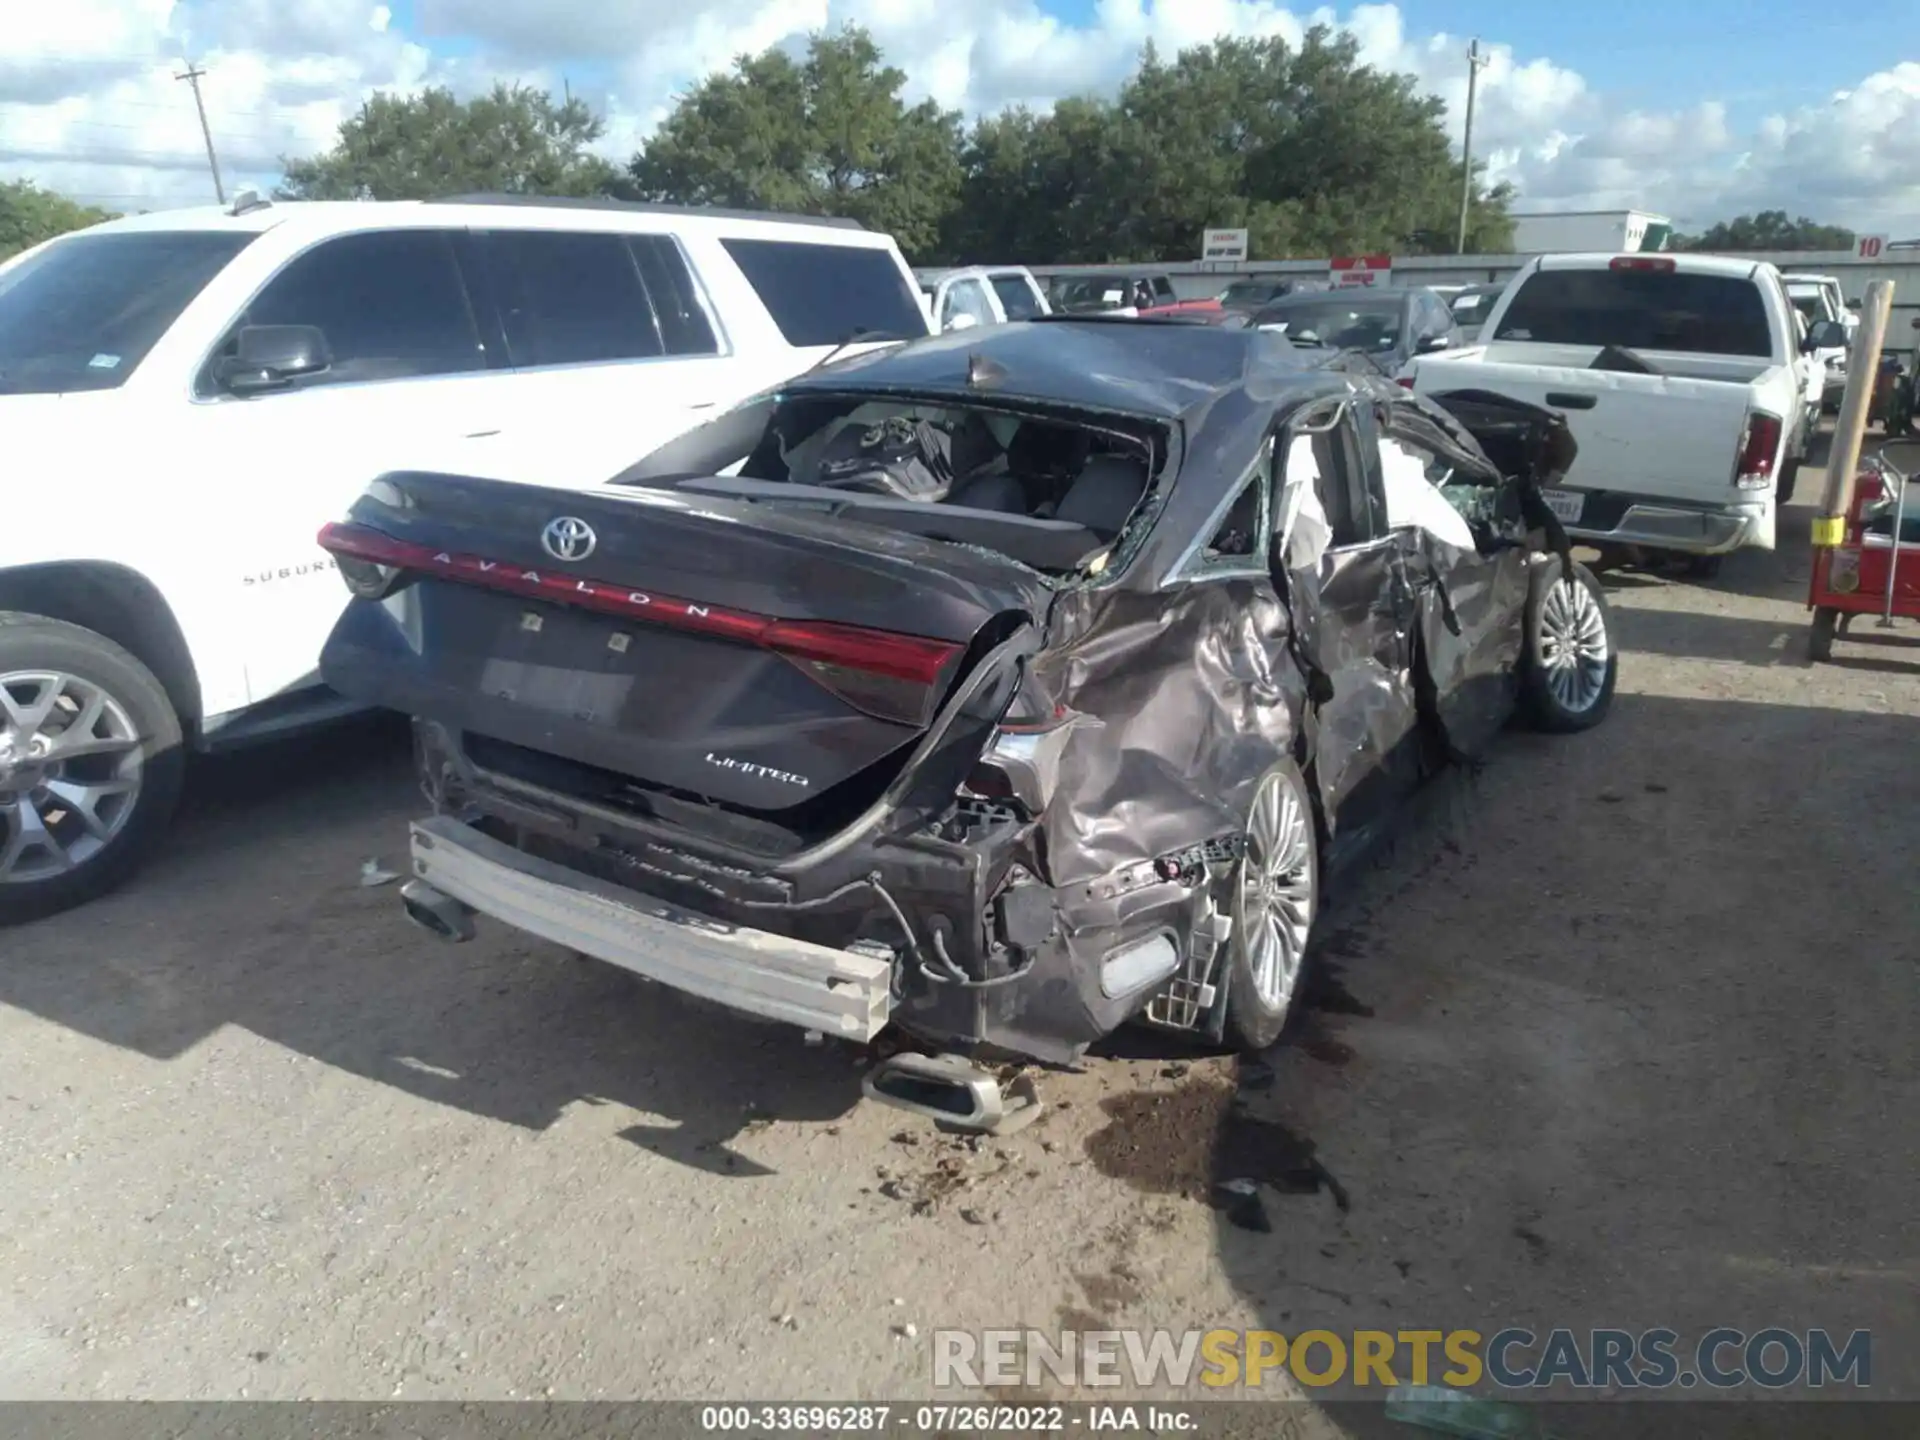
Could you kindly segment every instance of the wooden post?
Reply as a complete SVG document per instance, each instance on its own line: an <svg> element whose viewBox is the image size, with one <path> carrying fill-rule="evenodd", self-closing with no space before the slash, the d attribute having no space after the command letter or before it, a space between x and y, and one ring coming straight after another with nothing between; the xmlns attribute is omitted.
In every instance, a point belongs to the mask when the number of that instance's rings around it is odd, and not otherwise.
<svg viewBox="0 0 1920 1440"><path fill-rule="evenodd" d="M1833 433L1821 509L1812 526L1812 543L1817 547L1839 545L1844 537L1845 518L1850 508L1869 407L1878 378L1879 364L1892 304L1894 283L1882 278L1868 283L1849 361L1847 385Z"/></svg>

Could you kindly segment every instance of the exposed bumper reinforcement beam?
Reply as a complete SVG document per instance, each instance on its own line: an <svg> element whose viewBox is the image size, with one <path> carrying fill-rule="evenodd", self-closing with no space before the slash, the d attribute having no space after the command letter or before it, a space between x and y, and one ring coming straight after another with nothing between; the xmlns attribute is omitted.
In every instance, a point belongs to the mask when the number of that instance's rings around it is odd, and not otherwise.
<svg viewBox="0 0 1920 1440"><path fill-rule="evenodd" d="M476 911L525 932L732 1009L859 1042L870 1040L887 1025L891 1007L891 964L882 959L722 922L525 854L447 816L437 816L412 824L412 871L416 880Z"/></svg>

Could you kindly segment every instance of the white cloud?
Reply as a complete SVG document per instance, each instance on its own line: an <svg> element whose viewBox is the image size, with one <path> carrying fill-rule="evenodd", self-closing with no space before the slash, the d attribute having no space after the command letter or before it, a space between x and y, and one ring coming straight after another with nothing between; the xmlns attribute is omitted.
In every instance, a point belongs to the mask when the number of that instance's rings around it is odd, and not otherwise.
<svg viewBox="0 0 1920 1440"><path fill-rule="evenodd" d="M1466 36L1411 35L1394 4L1292 10L1268 0L1098 0L1090 23L1073 27L1020 0L626 0L417 0L418 36L398 33L390 6L367 0L27 0L14 6L0 69L0 172L125 207L202 200L211 189L189 88L173 77L187 53L207 67L206 104L229 183L270 183L278 156L320 149L368 92L443 83L470 90L498 78L556 85L563 73L608 113L607 153L624 158L691 84L741 54L798 42L809 30L850 21L867 26L919 96L975 114L1015 102L1042 107L1067 94L1113 92L1150 40L1165 56L1218 35L1279 35L1296 42L1311 23L1343 25L1370 63L1408 73L1445 101L1457 142L1467 83ZM1475 154L1522 190L1523 208L1651 207L1692 225L1772 206L1873 230L1920 234L1920 63L1902 62L1845 91L1738 131L1712 94L1668 111L1637 111L1590 87L1572 57L1521 56L1494 36L1484 43L1475 124Z"/></svg>

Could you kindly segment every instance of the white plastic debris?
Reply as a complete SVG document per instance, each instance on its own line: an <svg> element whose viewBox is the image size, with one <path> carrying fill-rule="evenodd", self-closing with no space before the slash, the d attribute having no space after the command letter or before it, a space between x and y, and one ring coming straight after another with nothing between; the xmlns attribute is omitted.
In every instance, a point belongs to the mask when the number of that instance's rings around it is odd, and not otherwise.
<svg viewBox="0 0 1920 1440"><path fill-rule="evenodd" d="M809 1047L816 1047L824 1043L824 1033L817 1030L809 1030L804 1032L803 1037L804 1044Z"/></svg>
<svg viewBox="0 0 1920 1440"><path fill-rule="evenodd" d="M397 873L383 868L378 859L371 856L363 861L360 872L360 885L365 888L372 888L387 885L400 878Z"/></svg>

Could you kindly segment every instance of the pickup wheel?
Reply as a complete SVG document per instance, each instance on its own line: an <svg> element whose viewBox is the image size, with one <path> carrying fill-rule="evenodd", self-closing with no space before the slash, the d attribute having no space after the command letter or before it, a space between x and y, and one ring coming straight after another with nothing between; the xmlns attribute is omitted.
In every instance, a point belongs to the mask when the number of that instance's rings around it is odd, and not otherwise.
<svg viewBox="0 0 1920 1440"><path fill-rule="evenodd" d="M1783 462L1777 478L1777 501L1783 505L1791 501L1794 493L1803 456L1796 455Z"/></svg>
<svg viewBox="0 0 1920 1440"><path fill-rule="evenodd" d="M1227 1029L1233 1041L1248 1051L1265 1049L1279 1038L1298 990L1320 891L1314 811L1305 780L1291 760L1282 760L1267 771L1256 786L1246 826L1243 852L1236 870L1227 963Z"/></svg>
<svg viewBox="0 0 1920 1440"><path fill-rule="evenodd" d="M1523 714L1535 728L1552 733L1571 733L1590 729L1604 718L1611 704L1617 680L1618 655L1611 638L1610 610L1598 581L1584 565L1574 562L1568 575L1558 557L1550 557L1535 568L1525 614L1525 649L1521 673Z"/></svg>
<svg viewBox="0 0 1920 1440"><path fill-rule="evenodd" d="M51 915L95 898L125 878L161 838L179 797L185 766L181 724L157 677L131 653L97 633L60 621L19 613L0 613L0 925Z"/></svg>

